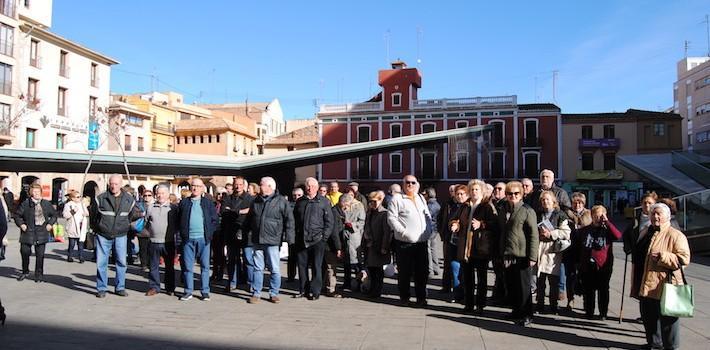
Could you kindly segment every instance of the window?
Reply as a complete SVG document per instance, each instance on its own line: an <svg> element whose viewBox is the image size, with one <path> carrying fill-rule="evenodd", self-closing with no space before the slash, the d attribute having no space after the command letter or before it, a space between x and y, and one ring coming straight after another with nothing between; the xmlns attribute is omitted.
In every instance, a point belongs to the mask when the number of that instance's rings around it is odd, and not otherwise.
<svg viewBox="0 0 710 350"><path fill-rule="evenodd" d="M130 115L130 114L126 116L126 120L127 124L128 124L141 127L143 126L143 119L135 115Z"/></svg>
<svg viewBox="0 0 710 350"><path fill-rule="evenodd" d="M0 132L7 126L5 123L10 120L11 114L11 105L3 103L0 103L0 121L2 121L2 123L0 123Z"/></svg>
<svg viewBox="0 0 710 350"><path fill-rule="evenodd" d="M361 125L357 127L357 141L358 143L365 142L369 142L370 140L370 130L371 130L370 126L365 125Z"/></svg>
<svg viewBox="0 0 710 350"><path fill-rule="evenodd" d="M539 176L539 166L540 156L538 152L528 152L523 154L524 160L524 177L534 178Z"/></svg>
<svg viewBox="0 0 710 350"><path fill-rule="evenodd" d="M137 150L140 151L144 151L144 138L142 137L137 137Z"/></svg>
<svg viewBox="0 0 710 350"><path fill-rule="evenodd" d="M402 154L400 153L391 153L390 156L390 173L396 174L401 173L402 169Z"/></svg>
<svg viewBox="0 0 710 350"><path fill-rule="evenodd" d="M616 166L616 154L614 153L604 153L604 170L615 170Z"/></svg>
<svg viewBox="0 0 710 350"><path fill-rule="evenodd" d="M91 117L95 117L96 116L97 108L97 98L92 96L90 96L89 99L89 114ZM128 122L128 120L125 121Z"/></svg>
<svg viewBox="0 0 710 350"><path fill-rule="evenodd" d="M220 141L220 135L216 135L216 142L219 143Z"/></svg>
<svg viewBox="0 0 710 350"><path fill-rule="evenodd" d="M58 90L58 95L57 114L61 116L67 116L67 110L66 101L67 89L65 88L59 87Z"/></svg>
<svg viewBox="0 0 710 350"><path fill-rule="evenodd" d="M15 0L0 0L0 13L8 17L14 18L15 16Z"/></svg>
<svg viewBox="0 0 710 350"><path fill-rule="evenodd" d="M524 121L524 131L525 133L524 146L534 147L539 145L538 140L538 124L539 124L537 119L529 119Z"/></svg>
<svg viewBox="0 0 710 350"><path fill-rule="evenodd" d="M488 124L493 125L494 128L491 137L492 135L492 142L494 147L505 147L504 136L504 122L502 121L492 121Z"/></svg>
<svg viewBox="0 0 710 350"><path fill-rule="evenodd" d="M176 137L176 143L179 144L181 143L181 137L177 136L179 137Z"/></svg>
<svg viewBox="0 0 710 350"><path fill-rule="evenodd" d="M27 128L26 131L26 148L35 148L36 144L36 129Z"/></svg>
<svg viewBox="0 0 710 350"><path fill-rule="evenodd" d="M456 121L455 126L455 128L464 128L468 127L468 121Z"/></svg>
<svg viewBox="0 0 710 350"><path fill-rule="evenodd" d="M392 106L401 106L401 93L393 93L392 96Z"/></svg>
<svg viewBox="0 0 710 350"><path fill-rule="evenodd" d="M127 151L131 151L132 149L131 140L131 136L129 135L124 135L124 150Z"/></svg>
<svg viewBox="0 0 710 350"><path fill-rule="evenodd" d="M401 136L402 126L401 124L390 124L390 138L394 138L399 137Z"/></svg>
<svg viewBox="0 0 710 350"><path fill-rule="evenodd" d="M582 139L593 139L593 129L591 125L586 125L582 126Z"/></svg>
<svg viewBox="0 0 710 350"><path fill-rule="evenodd" d="M370 163L371 157L369 156L365 156L367 157L359 157L358 160L358 172L357 174L359 179L366 179L370 178Z"/></svg>
<svg viewBox="0 0 710 350"><path fill-rule="evenodd" d="M32 39L30 45L30 65L37 68L40 68L40 60L38 51L39 49L39 41Z"/></svg>
<svg viewBox="0 0 710 350"><path fill-rule="evenodd" d="M180 113L180 120L188 120L192 119L190 114L184 113Z"/></svg>
<svg viewBox="0 0 710 350"><path fill-rule="evenodd" d="M204 143L204 136L202 135L200 135L199 138L201 144Z"/></svg>
<svg viewBox="0 0 710 350"><path fill-rule="evenodd" d="M98 73L98 66L96 63L92 63L91 66L90 74L91 84L92 87L98 87L99 82Z"/></svg>
<svg viewBox="0 0 710 350"><path fill-rule="evenodd" d="M436 130L436 124L434 123L423 123L421 126L421 133L426 133L435 132Z"/></svg>
<svg viewBox="0 0 710 350"><path fill-rule="evenodd" d="M59 75L63 77L68 77L68 69L67 64L68 52L61 50L60 54Z"/></svg>
<svg viewBox="0 0 710 350"><path fill-rule="evenodd" d="M0 24L0 53L9 56L13 56L13 48L14 28L5 24Z"/></svg>
<svg viewBox="0 0 710 350"><path fill-rule="evenodd" d="M456 155L456 172L461 173L467 173L469 170L469 161L468 152L457 152Z"/></svg>
<svg viewBox="0 0 710 350"><path fill-rule="evenodd" d="M62 133L57 133L56 136L56 148L57 150L61 150L64 149L66 135Z"/></svg>
<svg viewBox="0 0 710 350"><path fill-rule="evenodd" d="M38 85L39 81L35 79L29 78L28 81L28 88L26 100L27 102L27 107L32 109L36 109L38 106L38 94L37 96L38 90Z"/></svg>
<svg viewBox="0 0 710 350"><path fill-rule="evenodd" d="M191 138L192 138L192 144L196 144L196 136L193 135Z"/></svg>
<svg viewBox="0 0 710 350"><path fill-rule="evenodd" d="M615 138L615 126L613 125L605 125L603 126L604 134L604 138L610 139L611 138Z"/></svg>
<svg viewBox="0 0 710 350"><path fill-rule="evenodd" d="M422 153L421 157L422 161L421 166L422 167L421 171L423 179L434 179L436 176L436 153L430 152Z"/></svg>
<svg viewBox="0 0 710 350"><path fill-rule="evenodd" d="M665 136L665 124L663 123L654 123L654 136Z"/></svg>
<svg viewBox="0 0 710 350"><path fill-rule="evenodd" d="M493 178L505 178L505 166L504 162L505 156L504 152L495 152L491 154L490 165L490 176Z"/></svg>
<svg viewBox="0 0 710 350"><path fill-rule="evenodd" d="M12 95L12 66L4 63L0 63L0 93L7 95Z"/></svg>
<svg viewBox="0 0 710 350"><path fill-rule="evenodd" d="M592 153L583 153L582 156L582 170L594 170L594 154Z"/></svg>

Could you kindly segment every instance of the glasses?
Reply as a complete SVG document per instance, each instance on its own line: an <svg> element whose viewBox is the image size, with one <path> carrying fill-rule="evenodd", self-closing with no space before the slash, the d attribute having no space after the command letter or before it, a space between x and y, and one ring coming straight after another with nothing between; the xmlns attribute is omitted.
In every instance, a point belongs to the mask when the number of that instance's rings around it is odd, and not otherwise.
<svg viewBox="0 0 710 350"><path fill-rule="evenodd" d="M143 197L152 197L154 196L149 194L147 195L143 195Z"/></svg>
<svg viewBox="0 0 710 350"><path fill-rule="evenodd" d="M192 185L189 187L194 188L199 188L204 186L201 185Z"/></svg>
<svg viewBox="0 0 710 350"><path fill-rule="evenodd" d="M506 195L511 196L515 195L516 196L520 195L522 193L518 191L514 192L506 192Z"/></svg>
<svg viewBox="0 0 710 350"><path fill-rule="evenodd" d="M408 185L415 185L418 183L415 181L405 181L405 184Z"/></svg>

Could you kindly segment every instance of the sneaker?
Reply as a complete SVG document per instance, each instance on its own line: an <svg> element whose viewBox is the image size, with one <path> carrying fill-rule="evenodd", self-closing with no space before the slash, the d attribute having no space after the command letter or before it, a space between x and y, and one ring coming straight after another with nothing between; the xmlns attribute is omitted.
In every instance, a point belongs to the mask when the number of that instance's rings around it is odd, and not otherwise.
<svg viewBox="0 0 710 350"><path fill-rule="evenodd" d="M126 290L118 290L120 291L116 291L116 295L123 297L127 297L128 296L128 292L127 294Z"/></svg>
<svg viewBox="0 0 710 350"><path fill-rule="evenodd" d="M277 296L271 296L270 298L270 302L276 304L280 303L281 302L279 297Z"/></svg>
<svg viewBox="0 0 710 350"><path fill-rule="evenodd" d="M202 297L202 301L210 301L211 299L210 300L210 295L208 294L204 294Z"/></svg>
<svg viewBox="0 0 710 350"><path fill-rule="evenodd" d="M94 295L98 298L104 298L106 297L106 293L105 291L102 291L98 292Z"/></svg>
<svg viewBox="0 0 710 350"><path fill-rule="evenodd" d="M260 302L260 297L256 296L252 296L246 301L250 304L256 304Z"/></svg>
<svg viewBox="0 0 710 350"><path fill-rule="evenodd" d="M178 299L181 301L187 301L192 299L193 295L191 294L185 294Z"/></svg>

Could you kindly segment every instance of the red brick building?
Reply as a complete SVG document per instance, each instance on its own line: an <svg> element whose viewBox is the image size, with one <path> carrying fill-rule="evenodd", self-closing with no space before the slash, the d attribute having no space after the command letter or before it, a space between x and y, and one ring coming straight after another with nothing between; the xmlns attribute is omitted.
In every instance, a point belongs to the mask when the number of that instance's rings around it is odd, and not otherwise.
<svg viewBox="0 0 710 350"><path fill-rule="evenodd" d="M537 178L540 170L546 168L553 169L561 178L561 117L559 107L553 104L518 104L516 96L479 97L419 100L418 93L422 80L420 72L415 68L407 68L405 62L397 61L392 64L392 69L379 71L380 93L367 102L341 105L323 105L317 115L321 147L370 141L463 127L492 124L495 128L490 138L471 140L452 140L446 144L429 146L322 164L318 170L321 181L358 181L363 189L384 188L394 182L399 182L405 174L415 174L424 185L436 185L440 190L452 183L462 183L476 177L492 181L526 177Z"/></svg>

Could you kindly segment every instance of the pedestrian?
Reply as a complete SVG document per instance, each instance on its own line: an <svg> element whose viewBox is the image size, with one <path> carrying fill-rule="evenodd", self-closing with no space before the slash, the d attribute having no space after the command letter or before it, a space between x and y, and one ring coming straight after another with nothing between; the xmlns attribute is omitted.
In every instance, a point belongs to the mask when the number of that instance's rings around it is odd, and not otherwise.
<svg viewBox="0 0 710 350"><path fill-rule="evenodd" d="M255 198L256 196L260 194L260 185L252 182L253 183L249 183L248 186L247 191L249 195Z"/></svg>
<svg viewBox="0 0 710 350"><path fill-rule="evenodd" d="M168 295L173 295L176 287L175 280L175 270L174 266L176 253L175 236L179 223L179 219L178 206L169 202L169 190L167 186L160 184L156 189L156 200L147 207L145 219L150 242L149 247L149 288L145 295L152 296L160 293L161 289L160 285L161 281L160 274L160 259L162 258L165 266L164 289Z"/></svg>
<svg viewBox="0 0 710 350"><path fill-rule="evenodd" d="M451 231L458 237L457 242L456 258L461 263L462 267L460 274L463 278L464 311L473 312L475 307L476 313L481 314L486 306L488 265L494 248L495 241L498 237L498 223L493 207L484 196L485 182L476 179L470 181L466 188L468 195L457 215L451 222ZM463 198L459 194L456 198Z"/></svg>
<svg viewBox="0 0 710 350"><path fill-rule="evenodd" d="M451 272L451 280L446 282L452 287L452 292L446 300L452 303L464 301L465 296L461 268L463 254L459 255L459 242L462 236L469 232L465 230L461 233L457 226L455 231L453 229L455 225L451 224L459 220L462 211L469 201L469 188L465 185L456 185L454 191L454 196L456 203L458 203L456 212L451 213L446 225L450 226L448 240L446 245L449 268ZM467 209L466 213L471 213Z"/></svg>
<svg viewBox="0 0 710 350"><path fill-rule="evenodd" d="M439 215L439 222L438 226L440 231L439 235L442 242L442 249L444 261L442 280L442 286L440 293L445 295L448 297L452 290L452 258L455 258L455 255L450 254L451 249L450 246L451 235L450 226L450 221L455 219L455 215L462 204L456 197L456 192L457 184L451 184L448 189L449 198L445 203Z"/></svg>
<svg viewBox="0 0 710 350"><path fill-rule="evenodd" d="M530 178L522 178L520 182L522 183L523 189L523 201L527 204L532 206L531 199L531 195L533 191L534 187L533 182Z"/></svg>
<svg viewBox="0 0 710 350"><path fill-rule="evenodd" d="M339 191L339 186L338 182L334 181L330 183L328 188L328 192L325 197L326 198L331 202L331 206L333 206L337 205L340 197L343 193Z"/></svg>
<svg viewBox="0 0 710 350"><path fill-rule="evenodd" d="M391 262L390 248L393 235L391 230L387 221L387 209L383 207L384 191L373 191L368 196L368 209L364 229L364 241L367 271L370 282L370 289L368 295L371 298L379 298L382 294L384 279L384 274L383 267Z"/></svg>
<svg viewBox="0 0 710 350"><path fill-rule="evenodd" d="M363 208L366 208L368 204L367 205L368 201L366 196L359 192L359 183L355 182L352 182L348 183L348 191L351 191L354 198L355 199L357 200L362 204Z"/></svg>
<svg viewBox="0 0 710 350"><path fill-rule="evenodd" d="M23 202L18 207L15 214L15 221L21 231L20 236L22 264L22 271L17 280L21 281L29 276L29 262L33 246L35 253L35 283L44 282L43 272L45 248L52 231L52 226L57 222L56 213L50 202L42 198L42 187L38 184L32 184L29 189L30 196Z"/></svg>
<svg viewBox="0 0 710 350"><path fill-rule="evenodd" d="M150 234L146 227L145 222L146 224L145 218L137 220L138 226L136 232L136 236L138 237L139 249L139 256L141 269L145 272L149 272L150 260L150 252L149 254L151 240L150 239ZM141 193L142 200L137 201L138 206L144 214L148 207L152 206L155 200L153 191L145 189Z"/></svg>
<svg viewBox="0 0 710 350"><path fill-rule="evenodd" d="M574 307L576 295L581 295L581 289L578 285L578 250L573 248L562 252L563 258L563 262L562 266L564 271L559 277L564 276L565 280L560 282L561 287L560 290L566 292L567 306L567 310L571 312ZM574 242L580 229L589 225L592 223L591 212L586 206L586 196L582 193L576 192L571 195L572 208L569 212L571 230L570 239Z"/></svg>
<svg viewBox="0 0 710 350"><path fill-rule="evenodd" d="M546 281L549 286L549 313L554 315L559 313L558 308L560 278L562 263L563 251L557 250L560 246L560 241L570 242L570 236L571 230L569 224L569 220L565 212L560 209L555 196L551 191L545 191L540 194L540 206L541 210L538 213L538 226L539 238L537 272L537 296L536 311L539 313L545 313L544 302L546 287Z"/></svg>
<svg viewBox="0 0 710 350"><path fill-rule="evenodd" d="M197 177L191 180L191 197L183 199L179 204L179 229L182 245L182 272L184 283L184 293L180 298L181 302L192 299L194 283L193 271L196 259L199 259L201 280L201 295L203 301L210 301L210 287L209 283L210 273L210 243L217 226L217 214L215 204L204 195L205 187L204 182Z"/></svg>
<svg viewBox="0 0 710 350"><path fill-rule="evenodd" d="M260 182L260 195L255 198L250 208L246 222L252 235L253 249L254 274L251 289L251 296L247 301L252 304L257 303L261 300L261 293L263 286L265 265L269 267L270 273L269 300L273 303L280 303L279 292L281 280L280 267L280 249L282 242L294 243L294 223L293 212L290 208L287 200L276 191L276 181L270 177L263 177Z"/></svg>
<svg viewBox="0 0 710 350"><path fill-rule="evenodd" d="M505 270L504 274L512 310L508 317L513 320L519 325L525 327L532 323L532 299L530 282L531 270L537 264L539 236L535 211L522 201L523 190L521 182L515 181L507 182L505 189L506 201L500 208L498 212L498 218L501 229L500 242L500 252Z"/></svg>
<svg viewBox="0 0 710 350"><path fill-rule="evenodd" d="M131 222L136 221L142 214L136 205L135 198L122 188L122 175L114 174L109 177L109 190L96 197L97 212L92 214L97 217L96 241L97 287L96 297L103 299L106 295L108 280L108 261L110 256L115 256L116 277L115 282L115 293L123 297L128 296L125 288L127 241L127 235L131 227Z"/></svg>
<svg viewBox="0 0 710 350"><path fill-rule="evenodd" d="M8 210L7 213L13 213L15 204L13 191L10 191L7 187L3 187L3 198ZM12 214L7 214L10 215Z"/></svg>
<svg viewBox="0 0 710 350"><path fill-rule="evenodd" d="M305 196L301 197L296 201L293 211L295 222L295 239L293 243L297 257L299 285L299 293L293 297L298 298L306 297L311 300L318 300L323 284L323 262L327 243L333 231L333 219L330 201L318 193L319 184L315 178L310 177L305 180ZM328 292L332 296L334 289L334 284L332 290ZM312 273L309 278L309 265ZM341 248L335 246L336 252Z"/></svg>
<svg viewBox="0 0 710 350"><path fill-rule="evenodd" d="M385 196L383 203L383 205L386 209L391 201L393 195L397 194L401 194L401 186L397 183L395 183L390 185L388 191Z"/></svg>
<svg viewBox="0 0 710 350"><path fill-rule="evenodd" d="M579 230L575 237L577 246L579 250L579 276L584 292L584 306L586 317L590 319L594 318L595 304L595 298L598 299L599 319L604 321L607 317L609 300L609 282L611 278L613 267L613 259L612 242L621 238L621 233L612 222L608 220L606 207L596 204L591 210L592 224Z"/></svg>
<svg viewBox="0 0 710 350"><path fill-rule="evenodd" d="M226 238L222 228L226 228L224 224L222 215L223 213L222 206L225 199L228 195L224 192L226 188L218 188L217 191L218 191L214 201L217 214L217 227L210 242L212 261L211 276L210 281L217 284L220 284L224 278L225 269L227 264L227 256L225 252L226 245Z"/></svg>
<svg viewBox="0 0 710 350"><path fill-rule="evenodd" d="M298 267L297 258L297 249L294 243L288 246L287 271L287 282L294 282L297 271L297 265ZM288 203L293 211L296 203L304 194L303 188L297 187L292 190L292 200Z"/></svg>
<svg viewBox="0 0 710 350"><path fill-rule="evenodd" d="M241 176L235 176L233 182L233 193L223 196L223 201L220 209L222 214L221 223L221 229L227 248L227 269L228 279L225 288L225 292L229 293L231 290L236 289L240 280L251 284L253 273L253 265L251 262L251 253L248 258L244 253L244 259L247 266L243 270L241 260L242 255L241 252L245 245L248 240L248 235L244 235L244 223L254 198L248 194L247 190L248 184L247 180ZM246 271L246 275L241 272Z"/></svg>
<svg viewBox="0 0 710 350"><path fill-rule="evenodd" d="M403 179L404 192L394 196L388 208L388 222L393 232L394 242L397 256L398 276L398 286L401 305L408 305L410 297L410 282L413 276L415 286L416 306L423 307L427 305L427 294L426 287L428 276L428 241L432 234L432 219L425 200L419 193L419 183L416 177L412 175L406 175Z"/></svg>
<svg viewBox="0 0 710 350"><path fill-rule="evenodd" d="M68 247L67 262L73 262L73 254L74 246L76 246L78 255L79 263L84 263L83 251L84 243L86 239L89 221L89 208L85 205L79 192L71 189L67 195L69 200L64 206L62 215L66 220L66 232L68 239Z"/></svg>
<svg viewBox="0 0 710 350"><path fill-rule="evenodd" d="M686 284L682 269L690 263L691 257L688 241L684 234L670 225L671 211L665 204L657 203L650 207L650 224L641 232L641 236L634 249L633 253L639 260L643 260L642 268L633 273L633 285L632 290L639 291L635 297L639 298L641 314L646 336L647 347L651 349L680 349L680 324L679 317L662 316L660 301L665 282L675 285Z"/></svg>
<svg viewBox="0 0 710 350"><path fill-rule="evenodd" d="M335 298L342 298L341 294L337 292L337 280L336 275L337 269L343 256L343 247L345 224L344 226L345 214L340 203L330 209L333 220L333 227L327 242L323 265L325 296Z"/></svg>
<svg viewBox="0 0 710 350"><path fill-rule="evenodd" d="M433 219L433 223L432 227L433 233L428 243L429 245L428 249L429 259L429 276L437 276L441 273L441 269L439 265L441 247L440 246L439 226L441 207L437 200L436 191L434 187L429 187L424 190L423 195L426 200L429 211Z"/></svg>
<svg viewBox="0 0 710 350"><path fill-rule="evenodd" d="M555 176L554 172L548 169L545 169L540 172L540 186L530 194L530 201L531 205L536 211L540 211L540 202L539 198L541 193L544 191L550 191L554 193L561 209L565 211L571 209L571 202L569 196L565 190L555 185Z"/></svg>

